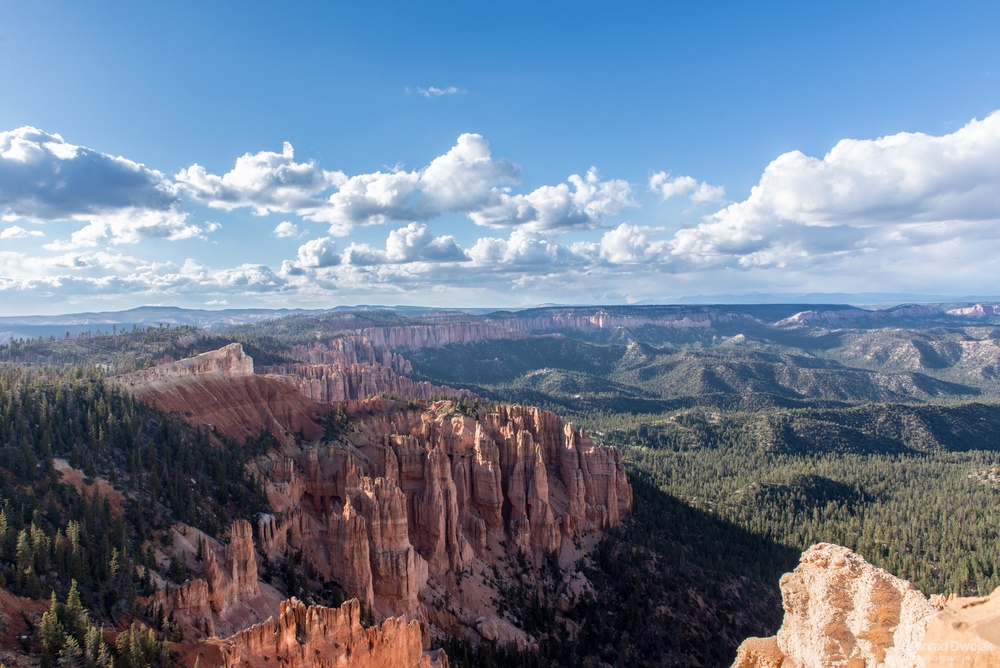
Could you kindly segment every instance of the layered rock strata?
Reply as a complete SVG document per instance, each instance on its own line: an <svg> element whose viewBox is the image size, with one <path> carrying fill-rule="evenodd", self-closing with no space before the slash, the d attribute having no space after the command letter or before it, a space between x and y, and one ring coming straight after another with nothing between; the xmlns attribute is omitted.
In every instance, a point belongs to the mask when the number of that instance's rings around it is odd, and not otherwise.
<svg viewBox="0 0 1000 668"><path fill-rule="evenodd" d="M324 432L317 419L321 409L289 384L275 379L254 375L253 359L245 354L240 344L231 344L221 349L187 359L116 377L111 380L138 398L164 411L177 414L191 422L209 427L220 435L240 441L266 430L280 440L299 433L309 438L320 438Z"/></svg>
<svg viewBox="0 0 1000 668"><path fill-rule="evenodd" d="M366 363L345 364L294 364L269 366L263 369L269 376L292 384L307 398L320 403L357 400L383 393L395 396L426 400L434 398L470 398L474 396L470 391L435 385L425 381L415 381L399 374L389 366Z"/></svg>
<svg viewBox="0 0 1000 668"><path fill-rule="evenodd" d="M965 598L936 596L929 600L910 584L872 565L849 549L829 544L818 544L803 553L799 566L781 579L780 585L785 613L783 623L776 636L771 638L749 638L740 647L733 668L854 668L859 667L912 668L916 666L953 665L984 667L1000 666L1000 589L987 598Z"/></svg>
<svg viewBox="0 0 1000 668"><path fill-rule="evenodd" d="M244 520L237 520L231 527L229 544L224 550L222 566L213 548L206 541L202 546L203 577L188 582L181 586L157 592L153 601L180 623L187 639L215 635L217 622L224 617L237 603L249 601L260 596L261 590L258 582L256 556L253 541L251 524Z"/></svg>
<svg viewBox="0 0 1000 668"><path fill-rule="evenodd" d="M654 317L634 315L614 315L598 310L590 313L578 310L568 310L564 312L552 312L534 317L490 318L475 322L456 322L436 324L365 328L354 331L375 346L384 346L390 349L432 348L490 340L520 340L537 333L571 330L591 333L609 329L651 326L673 329L707 328L718 322L753 321L752 317L740 314L724 313L710 310L680 312Z"/></svg>
<svg viewBox="0 0 1000 668"><path fill-rule="evenodd" d="M440 583L475 566L504 564L519 554L531 557L556 551L580 537L622 523L631 513L632 495L618 451L601 446L551 413L517 406L500 406L473 416L458 413L448 401L413 410L400 402L375 399L347 404L351 428L341 442L290 452L288 457L263 464L270 501L276 513L259 519L261 547L271 555L287 550L289 539L324 576L336 580L351 595L383 617L404 614L416 618L424 615L421 597L429 581Z"/></svg>
<svg viewBox="0 0 1000 668"><path fill-rule="evenodd" d="M444 651L423 652L421 627L417 621L408 622L401 617L388 619L377 627L365 628L360 624L361 606L357 600L347 601L337 609L304 605L295 598L282 603L277 620L271 619L240 632L223 642L221 649L224 668L260 668L278 666L286 668L330 668L348 666L355 668L447 668L448 663Z"/></svg>
<svg viewBox="0 0 1000 668"><path fill-rule="evenodd" d="M413 372L410 363L402 356L393 352L384 345L374 345L370 339L363 336L353 335L339 337L323 341L318 341L292 346L289 352L292 357L305 364L314 365L323 365L327 364L345 366L364 363L386 367L400 375L408 375Z"/></svg>

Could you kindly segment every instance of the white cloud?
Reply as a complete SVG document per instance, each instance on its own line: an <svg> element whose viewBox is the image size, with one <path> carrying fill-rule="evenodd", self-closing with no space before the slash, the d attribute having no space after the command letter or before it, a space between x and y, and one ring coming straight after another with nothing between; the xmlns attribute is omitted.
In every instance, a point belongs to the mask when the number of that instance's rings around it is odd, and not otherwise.
<svg viewBox="0 0 1000 668"><path fill-rule="evenodd" d="M650 240L649 234L661 231L654 228L635 226L622 223L618 228L605 232L601 239L598 247L600 259L613 264L633 264L638 263L661 262L667 258L670 248L669 242L665 240Z"/></svg>
<svg viewBox="0 0 1000 668"><path fill-rule="evenodd" d="M211 223L204 228L189 224L173 183L159 172L132 161L68 143L59 134L50 134L31 127L23 127L16 130L0 133L0 213L5 221L21 219L39 222L64 221L84 222L84 226L71 233L70 238L49 243L46 248L57 251L94 246L104 243L136 243L145 238L176 240L202 236L216 229ZM27 232L17 225L2 232L5 238L43 235L36 231Z"/></svg>
<svg viewBox="0 0 1000 668"><path fill-rule="evenodd" d="M346 179L343 173L323 170L313 161L298 164L294 159L294 149L290 143L285 142L281 153L264 151L254 154L248 153L237 159L233 169L221 176L209 173L202 165L195 164L177 173L175 179L186 194L196 201L209 207L228 210L250 206L258 216L273 212L305 214L323 205L315 196L343 183Z"/></svg>
<svg viewBox="0 0 1000 668"><path fill-rule="evenodd" d="M412 171L375 172L351 177L328 200L324 208L306 216L310 219L332 223L332 234L342 234L355 225L384 223L390 220L425 220L447 213L466 213L484 206L498 198L498 186L517 182L520 177L519 168L505 159L493 160L488 142L478 134L463 134L448 152L436 158L424 169Z"/></svg>
<svg viewBox="0 0 1000 668"><path fill-rule="evenodd" d="M11 226L0 231L0 239L18 239L32 237L40 237L44 236L44 233L38 230L28 230L16 225L15 226Z"/></svg>
<svg viewBox="0 0 1000 668"><path fill-rule="evenodd" d="M464 91L454 86L450 86L442 88L432 86L425 89L419 87L416 89L419 94L429 99L435 97L464 93Z"/></svg>
<svg viewBox="0 0 1000 668"><path fill-rule="evenodd" d="M288 221L283 221L276 226L273 231L273 236L280 239L289 238L297 238L303 236L304 232L300 230L296 224Z"/></svg>
<svg viewBox="0 0 1000 668"><path fill-rule="evenodd" d="M746 200L733 204L704 219L696 228L679 230L673 243L673 254L696 265L748 267L779 266L834 259L846 253L872 253L896 256L922 246L942 248L941 262L954 258L954 240L970 245L1000 238L1000 129L1000 111L982 120L974 120L951 135L933 136L920 133L902 133L873 140L841 140L824 158L815 158L796 151L783 154L770 163Z"/></svg>
<svg viewBox="0 0 1000 668"><path fill-rule="evenodd" d="M605 217L619 213L624 207L633 206L630 184L622 180L601 180L593 167L585 176L571 175L566 183L541 187L528 194L511 194L508 187L520 182L520 168L505 159L493 159L488 142L478 134L462 134L453 147L421 169L378 171L346 177L342 172L323 171L315 162L295 163L292 147L286 143L282 154L265 152L241 157L232 171L222 176L212 175L197 164L175 175L183 192L204 205L227 209L251 206L257 214L276 212L296 214L307 220L330 223L330 235L345 236L354 226L428 220L450 213L465 214L478 224L493 227L522 227L531 231L605 228ZM326 190L335 190L324 198Z"/></svg>
<svg viewBox="0 0 1000 668"><path fill-rule="evenodd" d="M722 201L725 197L725 188L721 186L712 186L705 182L699 182L691 176L682 176L671 178L669 172L657 172L649 178L649 188L653 191L658 193L664 201L676 196L687 195L693 203L701 203Z"/></svg>
<svg viewBox="0 0 1000 668"><path fill-rule="evenodd" d="M573 255L569 249L541 235L524 230L513 230L508 239L487 237L478 239L475 245L467 251L474 265L484 267L526 269L530 272L547 270L548 265L555 264L569 265L573 260Z"/></svg>
<svg viewBox="0 0 1000 668"><path fill-rule="evenodd" d="M311 240L299 247L297 255L298 259L297 266L301 268L322 268L334 266L340 263L340 258L336 251L336 242L328 236Z"/></svg>
<svg viewBox="0 0 1000 668"><path fill-rule="evenodd" d="M398 264L418 262L463 262L468 260L466 253L460 248L453 236L436 237L423 223L411 223L407 226L390 232L384 249L376 249L367 244L352 244L344 251L344 260L349 264L357 266L366 266L386 264Z"/></svg>
<svg viewBox="0 0 1000 668"><path fill-rule="evenodd" d="M636 205L630 197L631 189L627 181L619 180L601 181L595 168L591 168L584 177L571 174L568 184L541 187L526 195L511 195L499 192L497 202L470 213L469 217L477 224L492 227L515 227L537 232L576 229L593 229L606 226L605 216L619 214L623 208Z"/></svg>
<svg viewBox="0 0 1000 668"><path fill-rule="evenodd" d="M85 247L94 247L103 243L122 244L135 244L144 239L162 239L172 241L194 238L202 238L206 232L211 232L220 228L219 223L209 223L205 229L195 225L187 224L187 214L177 208L162 211L136 208L128 208L103 215L71 234L69 240L57 240L45 245L48 250L67 250Z"/></svg>
<svg viewBox="0 0 1000 668"><path fill-rule="evenodd" d="M224 288L238 288L243 290L262 291L278 290L284 286L284 280L276 275L268 266L260 264L253 264L247 263L231 269L221 270L213 273L212 281L216 286Z"/></svg>
<svg viewBox="0 0 1000 668"><path fill-rule="evenodd" d="M127 159L113 156L68 143L60 135L47 133L32 127L23 127L12 131L0 132L0 214L7 218L21 218L34 221L85 220L123 210L171 211L179 208L174 185L159 172Z"/></svg>

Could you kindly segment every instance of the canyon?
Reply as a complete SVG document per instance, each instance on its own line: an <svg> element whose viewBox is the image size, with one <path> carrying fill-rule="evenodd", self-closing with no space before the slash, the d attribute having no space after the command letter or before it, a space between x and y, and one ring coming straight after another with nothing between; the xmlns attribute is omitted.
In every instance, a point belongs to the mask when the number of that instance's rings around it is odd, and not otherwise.
<svg viewBox="0 0 1000 668"><path fill-rule="evenodd" d="M406 368L405 361L363 341L359 345L311 346L308 358L324 361L285 367L287 373L259 375L239 344L117 378L118 385L136 397L224 438L243 441L265 429L281 446L254 460L248 472L263 481L271 511L251 525L242 519L231 526L227 546L191 530L172 542L169 559L201 548L201 576L179 587L164 589L151 601L184 628L186 641L232 633L225 665L248 665L244 657L261 654L246 647L266 646L289 655L287 634L308 636L301 648L326 647L360 635L355 625L359 609L381 624L378 638L412 647L415 627L423 645L448 633L530 649L538 641L519 627L519 620L497 610L503 580L533 581L547 555L557 560L563 572L557 585L569 600L586 590L586 580L573 570L604 531L628 521L633 495L618 451L594 443L589 436L551 413L516 405L463 406L448 400L368 398L321 402L302 395L288 374L304 380L311 372L329 380L330 369L379 368L388 379ZM299 553L322 581L336 582L353 603L339 612L322 611L296 603L281 603L277 590L258 580L258 559L277 562ZM375 382L373 387L334 395L348 397L392 390ZM277 622L260 620L277 612Z"/></svg>

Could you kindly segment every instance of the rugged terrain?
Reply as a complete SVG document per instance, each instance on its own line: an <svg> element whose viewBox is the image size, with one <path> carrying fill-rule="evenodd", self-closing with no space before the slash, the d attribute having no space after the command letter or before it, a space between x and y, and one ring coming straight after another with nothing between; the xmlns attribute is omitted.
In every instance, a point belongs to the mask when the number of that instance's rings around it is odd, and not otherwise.
<svg viewBox="0 0 1000 668"><path fill-rule="evenodd" d="M364 644L370 666L389 659L408 665L729 665L742 638L774 634L782 618L777 579L814 542L839 542L867 556L874 566L845 557L846 570L889 569L928 591L950 591L970 601L999 585L1000 442L996 441L1000 318L991 304L868 309L800 305L667 307L550 308L511 313L344 311L304 314L204 330L184 325L16 341L1 347L0 478L6 498L0 568L11 593L26 596L27 619L11 621L24 641L5 640L7 665L73 654L70 636L97 659L102 649L68 613L71 580L77 580L93 623L122 634L152 627L155 639L129 645L163 658L157 643L172 642L175 659L189 665L257 665L264 657L297 666L335 664ZM876 613L855 635L893 655L878 629L904 627ZM745 645L742 657L789 656L780 635ZM51 607L69 634L61 644L31 629ZM91 566L82 569L64 548L76 533ZM816 558L797 592L823 580ZM876 590L905 591L881 575ZM846 575L828 588L853 590ZM59 603L41 601L54 589Z"/></svg>
<svg viewBox="0 0 1000 668"><path fill-rule="evenodd" d="M817 544L803 553L798 568L782 577L780 584L785 615L782 625L775 637L747 639L740 647L733 668L847 668L854 666L905 668L942 664L984 667L1000 665L1000 589L986 597L933 596L929 599L909 583L873 566L852 551L838 545Z"/></svg>
<svg viewBox="0 0 1000 668"><path fill-rule="evenodd" d="M284 378L254 375L253 362L236 343L222 349L120 377L114 381L138 398L225 438L244 440L255 431L266 430L282 445L251 464L251 473L264 482L271 512L257 518L256 533L263 558L275 563L299 555L323 582L335 583L377 621L401 616L419 622L434 635L455 634L528 649L539 641L495 609L501 581L524 573L529 579L549 554L566 570L559 587L567 602L584 592L588 582L572 569L604 529L618 526L630 516L633 494L617 451L601 446L554 415L535 409L504 405L463 409L452 402L404 402L376 398L325 405L305 399ZM202 578L158 594L154 603L179 624L189 639L236 632L275 608L279 593L259 582L252 527L242 520L232 525L223 568L207 535L172 543L200 546Z"/></svg>

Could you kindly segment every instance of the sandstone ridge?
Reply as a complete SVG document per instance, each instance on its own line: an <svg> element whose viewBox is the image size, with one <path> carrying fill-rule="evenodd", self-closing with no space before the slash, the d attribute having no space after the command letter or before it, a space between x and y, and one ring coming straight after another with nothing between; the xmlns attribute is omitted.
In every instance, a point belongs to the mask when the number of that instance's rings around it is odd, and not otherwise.
<svg viewBox="0 0 1000 668"><path fill-rule="evenodd" d="M240 344L231 344L223 348L187 359L119 376L112 380L135 397L169 413L177 414L189 422L206 427L218 434L241 442L265 430L281 441L301 432L308 438L319 438L325 431L318 421L323 408L305 397L288 383L254 374L253 360L245 354Z"/></svg>
<svg viewBox="0 0 1000 668"><path fill-rule="evenodd" d="M389 619L377 627L363 628L360 622L361 606L356 599L345 602L337 609L305 605L294 598L282 603L277 620L273 618L237 633L223 642L221 649L224 668L261 668L278 665L287 668L333 668L339 666L350 666L354 668L447 668L448 662L443 651L423 652L420 624L416 621L408 622L401 617Z"/></svg>
<svg viewBox="0 0 1000 668"><path fill-rule="evenodd" d="M908 668L941 664L986 667L1000 667L1000 590L985 598L934 597L930 600L910 584L872 565L847 548L821 543L804 552L796 569L782 577L780 584L785 614L782 626L774 638L749 638L740 646L733 668L850 668L861 667Z"/></svg>
<svg viewBox="0 0 1000 668"><path fill-rule="evenodd" d="M498 595L486 585L483 575L494 566L507 571L520 555L535 559L552 552L572 555L581 539L622 523L631 514L632 494L618 451L601 446L551 413L517 406L497 406L468 415L457 411L450 401L413 407L401 402L374 399L346 404L349 428L339 441L286 451L286 457L260 464L274 514L260 518L258 530L264 552L273 556L292 548L302 551L318 571L384 618L401 614L446 626L458 625L510 641L526 643L526 639L484 602ZM444 595L455 603L444 617L436 600ZM465 574L474 584L455 588Z"/></svg>

